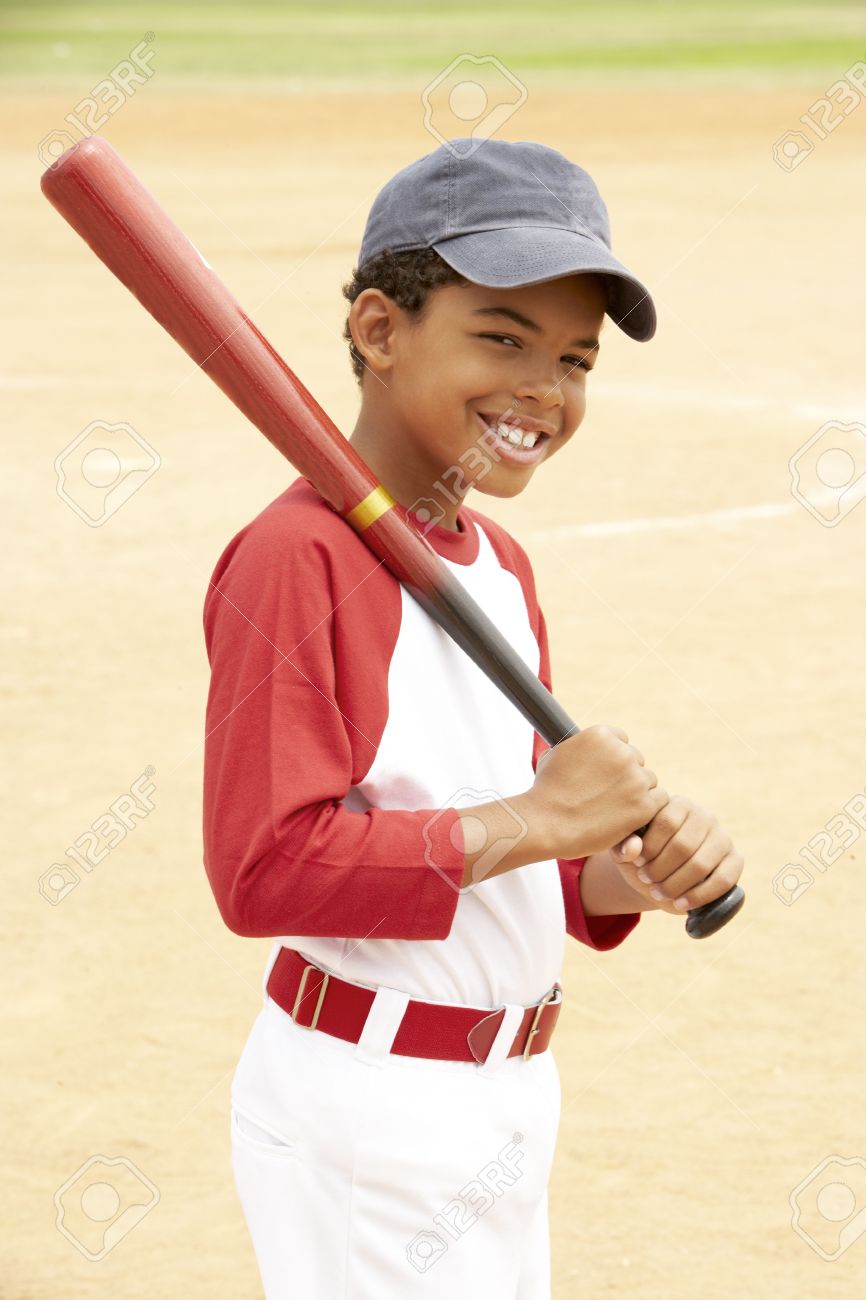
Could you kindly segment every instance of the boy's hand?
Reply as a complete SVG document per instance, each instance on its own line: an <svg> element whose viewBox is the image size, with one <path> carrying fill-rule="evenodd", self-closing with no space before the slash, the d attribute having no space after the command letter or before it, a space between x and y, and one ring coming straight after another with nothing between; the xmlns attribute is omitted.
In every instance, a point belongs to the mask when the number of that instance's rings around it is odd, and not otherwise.
<svg viewBox="0 0 866 1300"><path fill-rule="evenodd" d="M738 881L745 861L712 813L682 796L672 796L667 803L652 819L643 838L633 834L611 849L611 857L630 886L645 897L650 897L659 909L677 915L710 902L722 896Z"/></svg>
<svg viewBox="0 0 866 1300"><path fill-rule="evenodd" d="M667 792L659 788L656 773L647 767L642 753L629 743L626 731L611 725L593 725L571 735L540 755L533 785L525 797L530 806L529 822L544 827L550 857L575 858L605 852L634 826L645 826L669 802Z"/></svg>

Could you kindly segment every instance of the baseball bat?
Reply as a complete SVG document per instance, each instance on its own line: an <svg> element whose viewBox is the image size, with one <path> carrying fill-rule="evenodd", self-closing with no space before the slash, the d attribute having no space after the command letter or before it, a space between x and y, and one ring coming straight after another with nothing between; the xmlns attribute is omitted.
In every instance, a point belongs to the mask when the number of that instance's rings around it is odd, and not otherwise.
<svg viewBox="0 0 866 1300"><path fill-rule="evenodd" d="M404 506L396 502L245 313L204 258L105 140L92 135L71 146L41 177L43 194L113 273L337 513L341 515L414 598L485 673L552 747L580 729L514 650L410 520ZM723 896L688 913L685 930L695 939L714 933L738 911L745 899L742 889L735 885Z"/></svg>

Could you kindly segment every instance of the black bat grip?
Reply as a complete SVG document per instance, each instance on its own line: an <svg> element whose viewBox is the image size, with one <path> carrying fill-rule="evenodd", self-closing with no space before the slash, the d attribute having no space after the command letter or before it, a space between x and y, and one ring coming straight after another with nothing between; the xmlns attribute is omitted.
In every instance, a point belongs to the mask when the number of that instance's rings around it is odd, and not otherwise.
<svg viewBox="0 0 866 1300"><path fill-rule="evenodd" d="M404 584L417 601L488 676L531 723L540 736L554 746L580 730L563 708L506 640L458 580L447 573L441 587L434 592L423 591L410 583ZM725 925L741 908L745 899L744 891L737 885L712 902L688 911L686 919L686 933L693 938L707 937ZM634 832L642 837L647 828Z"/></svg>

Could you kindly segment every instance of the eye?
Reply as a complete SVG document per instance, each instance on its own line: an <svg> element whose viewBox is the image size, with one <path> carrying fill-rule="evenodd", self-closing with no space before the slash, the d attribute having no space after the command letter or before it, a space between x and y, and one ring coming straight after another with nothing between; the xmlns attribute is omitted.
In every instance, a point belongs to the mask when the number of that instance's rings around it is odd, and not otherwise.
<svg viewBox="0 0 866 1300"><path fill-rule="evenodd" d="M496 341L510 343L519 346L518 341L510 336L495 334L481 334L479 337Z"/></svg>
<svg viewBox="0 0 866 1300"><path fill-rule="evenodd" d="M508 335L483 333L477 337L511 345L518 348L521 346L520 341ZM565 356L561 359L567 363L570 369L580 368L588 372L594 367L587 365L585 357L590 355L586 353L584 357L569 356Z"/></svg>

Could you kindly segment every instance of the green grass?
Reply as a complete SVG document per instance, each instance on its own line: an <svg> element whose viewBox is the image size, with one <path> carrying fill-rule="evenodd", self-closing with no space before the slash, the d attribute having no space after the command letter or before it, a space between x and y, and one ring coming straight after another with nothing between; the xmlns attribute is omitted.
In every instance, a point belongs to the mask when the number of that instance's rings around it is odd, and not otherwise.
<svg viewBox="0 0 866 1300"><path fill-rule="evenodd" d="M567 78L583 74L714 74L783 76L797 74L834 79L866 51L866 8L861 0L824 4L799 0L739 0L690 3L686 0L611 0L607 3L567 0L439 0L435 3L382 0L369 4L282 0L191 0L179 3L129 4L122 0L61 3L0 4L0 76L43 83L102 78L150 31L154 34L152 67L164 78L196 82L292 78L370 81L423 77L425 83L460 53L497 56L515 73Z"/></svg>

